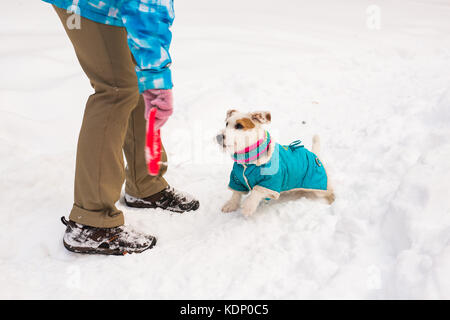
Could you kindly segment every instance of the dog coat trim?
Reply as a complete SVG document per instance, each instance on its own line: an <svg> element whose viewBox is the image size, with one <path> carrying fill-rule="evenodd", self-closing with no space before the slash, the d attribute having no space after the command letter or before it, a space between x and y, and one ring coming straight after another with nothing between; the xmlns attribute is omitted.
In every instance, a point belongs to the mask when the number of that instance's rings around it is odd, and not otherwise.
<svg viewBox="0 0 450 320"><path fill-rule="evenodd" d="M280 195L281 194L270 189L263 187L259 185L256 185L253 189L257 191L259 191L266 194L267 195L267 199L266 200L274 199L278 199Z"/></svg>
<svg viewBox="0 0 450 320"><path fill-rule="evenodd" d="M302 146L297 141L288 146L276 144L271 159L265 164L258 166L254 164L242 164L235 162L230 177L229 187L236 191L247 192L258 186L273 191L273 198L277 198L276 194L283 192L297 189L312 190L327 190L327 185L328 181L325 169L321 162L316 155Z"/></svg>

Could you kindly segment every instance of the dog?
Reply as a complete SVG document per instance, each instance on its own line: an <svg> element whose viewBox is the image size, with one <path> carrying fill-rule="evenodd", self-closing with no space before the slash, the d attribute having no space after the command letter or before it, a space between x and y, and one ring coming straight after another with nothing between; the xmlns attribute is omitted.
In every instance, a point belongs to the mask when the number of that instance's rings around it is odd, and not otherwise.
<svg viewBox="0 0 450 320"><path fill-rule="evenodd" d="M313 138L312 151L307 150L298 140L288 145L281 145L274 142L268 131L264 129L264 125L271 123L271 112L262 111L243 113L233 109L226 112L226 127L216 136L216 140L223 150L231 155L234 162L233 169L230 175L229 187L232 191L232 195L222 208L223 212L237 211L240 207L242 195L250 193L242 203L242 213L247 217L251 216L256 210L262 199L278 199L281 193L292 191L300 191L304 194L325 199L330 204L336 199L325 169L319 158L320 154L320 140L316 134Z"/></svg>

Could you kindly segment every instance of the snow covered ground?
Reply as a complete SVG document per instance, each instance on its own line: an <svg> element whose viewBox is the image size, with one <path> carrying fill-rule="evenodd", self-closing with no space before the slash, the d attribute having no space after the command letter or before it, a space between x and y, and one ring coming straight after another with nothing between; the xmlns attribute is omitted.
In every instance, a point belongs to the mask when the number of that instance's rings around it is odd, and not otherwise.
<svg viewBox="0 0 450 320"><path fill-rule="evenodd" d="M171 165L167 177L170 183L199 197L202 208L194 214L171 215L159 210L134 210L119 204L126 214L126 223L160 237L157 247L143 254L120 257L85 256L68 253L62 246L63 226L58 219L71 209L76 141L84 106L91 89L77 62L69 41L51 7L41 1L18 0L2 3L0 62L0 298L303 298L450 298L450 2L446 0L359 1L241 0L216 1L202 0L176 1L173 50L176 112L163 131ZM335 182L337 201L331 206L311 200L285 200L266 204L249 220L239 213L223 214L219 210L230 194L226 188L231 161L216 148L211 138L223 126L224 115L229 106L243 110L266 109L272 112L271 134L282 144L301 138L308 147L313 133L321 134L323 157Z"/></svg>

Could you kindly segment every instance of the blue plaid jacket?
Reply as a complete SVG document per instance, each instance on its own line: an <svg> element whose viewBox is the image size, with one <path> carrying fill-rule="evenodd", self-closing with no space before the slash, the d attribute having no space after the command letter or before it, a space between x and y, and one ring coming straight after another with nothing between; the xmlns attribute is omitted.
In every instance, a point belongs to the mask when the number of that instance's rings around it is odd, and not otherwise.
<svg viewBox="0 0 450 320"><path fill-rule="evenodd" d="M128 35L128 45L137 63L136 70L140 92L150 89L169 89L173 87L171 72L169 68L172 61L169 52L172 35L170 29L174 19L173 0L42 0L58 7L75 12L85 18L101 23L116 26L125 27Z"/></svg>

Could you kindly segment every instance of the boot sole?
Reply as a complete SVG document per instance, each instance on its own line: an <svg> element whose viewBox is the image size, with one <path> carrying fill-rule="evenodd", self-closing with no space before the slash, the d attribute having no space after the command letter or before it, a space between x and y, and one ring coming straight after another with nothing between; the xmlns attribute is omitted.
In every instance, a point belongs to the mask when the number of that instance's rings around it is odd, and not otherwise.
<svg viewBox="0 0 450 320"><path fill-rule="evenodd" d="M108 249L96 248L78 247L72 246L68 244L63 240L64 247L69 251L76 253L87 254L92 254L113 255L122 256L128 254L137 253L141 253L154 247L155 246L157 241L156 237L154 237L150 245L147 247L140 250L129 251L121 250Z"/></svg>
<svg viewBox="0 0 450 320"><path fill-rule="evenodd" d="M199 206L199 202L194 203L191 208L190 208L186 210L179 210L171 208L164 208L153 204L149 204L141 201L132 202L128 202L124 197L125 203L126 205L130 207L137 208L144 208L155 209L160 208L164 210L166 210L177 213L181 213L198 210Z"/></svg>

